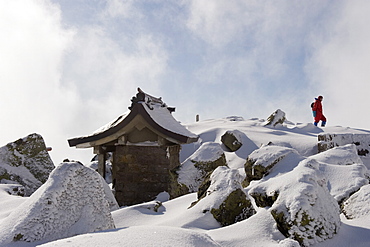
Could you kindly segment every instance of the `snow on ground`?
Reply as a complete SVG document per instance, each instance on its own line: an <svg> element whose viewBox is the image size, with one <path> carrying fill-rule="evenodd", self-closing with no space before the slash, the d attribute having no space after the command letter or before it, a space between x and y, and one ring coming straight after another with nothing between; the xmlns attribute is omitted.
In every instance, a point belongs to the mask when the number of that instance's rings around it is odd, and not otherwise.
<svg viewBox="0 0 370 247"><path fill-rule="evenodd" d="M197 193L193 193L167 201L165 196L158 197L159 200L121 208L112 212L116 229L107 230L99 232L84 234L47 243L42 246L251 246L256 247L299 246L298 242L287 238L279 231L277 225L268 208L257 208L257 213L251 217L238 223L223 227L209 214L203 212L195 207L189 208L192 202L197 201ZM276 185L282 184L282 178L287 177L286 183L295 180L286 174L294 174L295 167L302 162L307 165L314 164L316 170L310 176L315 177L322 186L328 186L328 191L336 200L340 200L354 192L361 186L368 183L366 165L369 169L369 163L367 158L359 159L351 145L332 150L321 154L317 154L317 135L323 133L343 133L370 134L370 131L335 126L323 128L317 127L310 123L302 124L286 124L273 127L264 126L265 120L261 119L253 119L245 120L239 117L232 117L223 119L209 120L186 125L190 131L200 136L199 142L183 145L180 157L182 162L195 153L205 143L221 143L221 136L227 131L239 130L241 134L240 138L243 146L235 152L230 152L223 148L228 165L232 169L242 170L246 159L251 153L264 145L270 144L294 149L298 152L282 160L269 174L260 181L252 181L246 192L251 188L269 180L268 185L273 187L272 182L277 180ZM317 247L336 246L369 246L370 236L370 207L367 202L368 190L366 186L357 196L358 200L347 210L354 214L359 207L363 209L354 220L347 220L342 213L340 217L341 225L337 234L331 239L312 245ZM8 219L11 214L28 202L32 198L25 198L9 195L6 191L5 185L0 185L0 224ZM16 242L5 246L21 246L28 247L37 245L37 243ZM320 176L324 177L328 180L320 180ZM366 203L361 203L363 197ZM369 211L362 208L369 207ZM303 161L308 158L312 161Z"/></svg>

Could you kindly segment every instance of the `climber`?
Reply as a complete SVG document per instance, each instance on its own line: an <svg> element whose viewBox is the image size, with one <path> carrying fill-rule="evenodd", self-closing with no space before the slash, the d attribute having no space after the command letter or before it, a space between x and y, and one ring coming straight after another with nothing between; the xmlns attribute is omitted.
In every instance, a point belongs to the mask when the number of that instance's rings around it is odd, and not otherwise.
<svg viewBox="0 0 370 247"><path fill-rule="evenodd" d="M326 123L326 118L323 114L322 104L323 96L319 96L318 98L315 98L315 101L312 107L312 109L314 120L314 125L317 126L320 120L321 121L322 121L321 127L325 127Z"/></svg>

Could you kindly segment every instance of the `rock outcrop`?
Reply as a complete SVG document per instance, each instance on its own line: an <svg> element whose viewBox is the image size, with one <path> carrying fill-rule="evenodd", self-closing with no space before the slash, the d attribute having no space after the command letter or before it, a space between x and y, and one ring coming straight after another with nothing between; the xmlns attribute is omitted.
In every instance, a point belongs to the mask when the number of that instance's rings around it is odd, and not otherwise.
<svg viewBox="0 0 370 247"><path fill-rule="evenodd" d="M0 183L16 183L24 186L26 196L30 195L42 185L48 178L50 173L55 167L46 149L46 146L42 137L38 134L31 134L24 138L18 140L0 148Z"/></svg>
<svg viewBox="0 0 370 247"><path fill-rule="evenodd" d="M0 245L9 243L15 241L23 241L30 242L46 240L49 241L57 239L69 237L80 234L110 229L114 228L114 223L110 211L109 205L101 176L91 169L84 166L78 162L74 163L62 163L51 173L49 179L24 203L18 207L6 218L0 223Z"/></svg>
<svg viewBox="0 0 370 247"><path fill-rule="evenodd" d="M370 134L354 134L350 133L346 134L342 134L326 133L327 134L322 134L318 135L318 151L321 152L328 150L335 147L342 146L349 144L355 144L359 156L368 156L370 151Z"/></svg>

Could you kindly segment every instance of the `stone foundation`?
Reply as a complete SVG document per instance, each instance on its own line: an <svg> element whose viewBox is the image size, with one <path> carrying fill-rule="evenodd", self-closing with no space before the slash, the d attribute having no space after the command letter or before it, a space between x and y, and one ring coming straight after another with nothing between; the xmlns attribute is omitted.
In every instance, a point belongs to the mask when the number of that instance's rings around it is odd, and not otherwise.
<svg viewBox="0 0 370 247"><path fill-rule="evenodd" d="M169 171L179 165L179 155L180 145L175 145L166 147L154 146L144 146L122 145L116 147L113 159L113 184L115 192L115 196L117 201L120 206L132 205L153 200L160 192L169 191L170 181L171 181Z"/></svg>

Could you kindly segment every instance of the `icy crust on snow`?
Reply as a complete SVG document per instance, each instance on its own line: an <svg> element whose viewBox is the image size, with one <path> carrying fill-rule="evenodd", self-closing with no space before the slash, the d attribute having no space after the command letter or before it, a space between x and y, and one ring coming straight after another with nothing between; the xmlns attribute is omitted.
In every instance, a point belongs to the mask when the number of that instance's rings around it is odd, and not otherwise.
<svg viewBox="0 0 370 247"><path fill-rule="evenodd" d="M90 232L105 230L114 228L114 223L109 208L109 204L106 197L102 180L99 174L79 163L62 163L51 173L49 178L46 183L39 188L28 200L18 207L6 218L0 221L0 245L16 241L22 241L31 242L43 240L53 240Z"/></svg>
<svg viewBox="0 0 370 247"><path fill-rule="evenodd" d="M272 214L277 222L279 230L287 237L293 238L305 246L311 245L333 237L338 231L341 223L339 215L339 207L337 201L330 195L324 174L320 170L319 163L311 159L307 159L300 162L293 171L276 178L272 178L253 187L249 193L255 197L278 194L277 198L269 210Z"/></svg>
<svg viewBox="0 0 370 247"><path fill-rule="evenodd" d="M196 192L203 181L207 173L214 170L216 168L211 165L206 165L221 159L225 156L222 148L219 143L211 142L206 142L201 145L194 154L187 158L181 165L177 172L178 176L178 182L187 186L190 192ZM200 163L202 165L196 165ZM223 164L226 165L226 163Z"/></svg>
<svg viewBox="0 0 370 247"><path fill-rule="evenodd" d="M362 187L361 186L360 190L355 193L344 202L342 210L345 215L348 219L356 219L360 218L364 216L370 216L370 185L366 185Z"/></svg>

